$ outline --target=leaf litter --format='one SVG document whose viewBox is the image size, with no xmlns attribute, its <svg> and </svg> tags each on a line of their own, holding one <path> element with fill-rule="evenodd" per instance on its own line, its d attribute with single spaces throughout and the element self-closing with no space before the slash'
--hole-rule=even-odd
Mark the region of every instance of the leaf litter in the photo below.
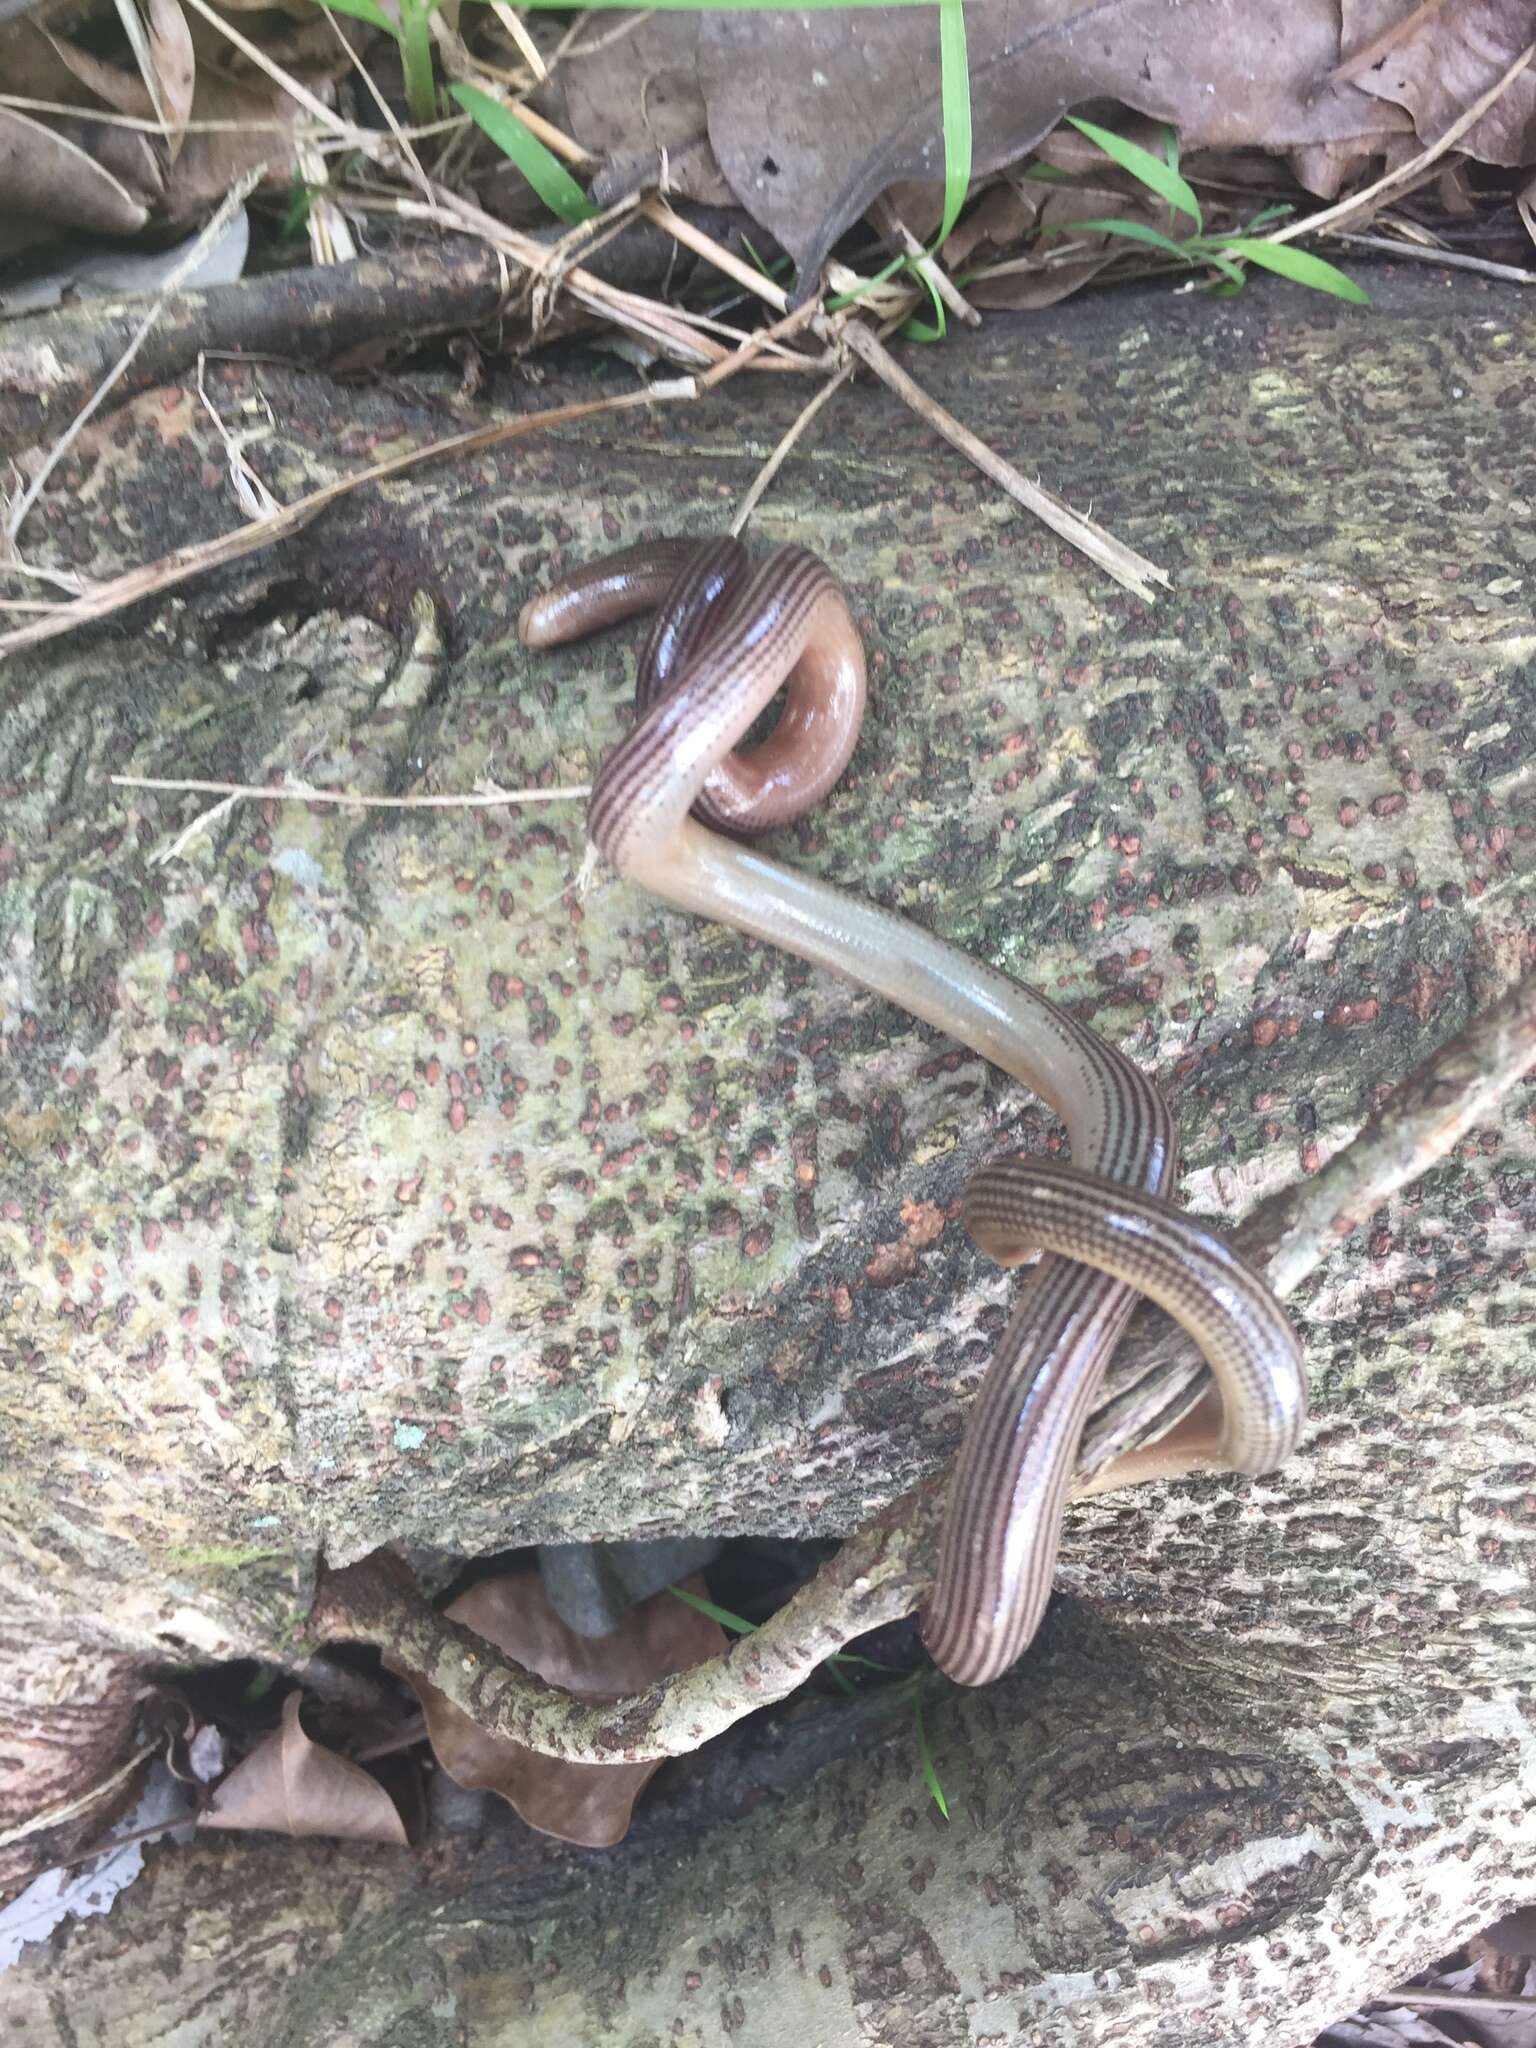
<svg viewBox="0 0 1536 2048">
<path fill-rule="evenodd" d="M 641 1692 L 654 1680 L 719 1655 L 726 1637 L 710 1615 L 662 1591 L 630 1608 L 617 1631 L 596 1638 L 578 1634 L 553 1610 L 537 1572 L 527 1571 L 481 1581 L 444 1610 L 447 1617 L 475 1631 L 531 1671 L 586 1703 L 603 1703 Z M 627 1834 L 635 1802 L 660 1763 L 600 1765 L 571 1763 L 539 1754 L 510 1739 L 488 1735 L 418 1675 L 400 1670 L 420 1698 L 432 1746 L 440 1764 L 465 1790 L 490 1789 L 512 1806 L 531 1827 L 586 1847 L 611 1847 Z M 703 1580 L 686 1580 L 686 1589 L 703 1597 Z"/>
</svg>

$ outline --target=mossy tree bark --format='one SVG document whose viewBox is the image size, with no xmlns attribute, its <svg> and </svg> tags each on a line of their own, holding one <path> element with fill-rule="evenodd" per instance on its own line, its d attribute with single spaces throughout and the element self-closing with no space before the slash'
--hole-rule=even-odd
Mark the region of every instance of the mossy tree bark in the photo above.
<svg viewBox="0 0 1536 2048">
<path fill-rule="evenodd" d="M 535 1541 L 709 1530 L 842 1533 L 948 1456 L 1008 1292 L 963 1239 L 956 1201 L 981 1158 L 1052 1134 L 1035 1104 L 898 1012 L 738 937 L 667 913 L 610 877 L 578 896 L 579 808 L 354 816 L 293 804 L 241 805 L 156 862 L 200 802 L 105 787 L 110 771 L 417 792 L 579 781 L 619 727 L 629 652 L 617 640 L 531 661 L 511 636 L 516 607 L 538 575 L 646 531 L 713 527 L 806 394 L 768 379 L 705 404 L 567 430 L 345 505 L 297 542 L 1 673 L 4 1371 L 0 1724 L 22 1752 L 58 1665 L 117 1699 L 120 1658 L 285 1657 L 302 1638 L 315 1565 L 394 1543 L 427 1560 Z M 17 2039 L 212 2042 L 259 2010 L 266 2039 L 311 2042 L 1300 2042 L 1536 1883 L 1530 1671 L 1536 1422 L 1523 1244 L 1536 1200 L 1530 1096 L 1344 1246 L 1300 1305 L 1317 1418 L 1302 1455 L 1271 1479 L 1148 1490 L 1075 1510 L 1062 1565 L 1070 1600 L 1022 1673 L 929 1713 L 952 1825 L 924 1803 L 906 1733 L 745 1745 L 669 1768 L 631 1843 L 603 1857 L 536 1844 L 510 1824 L 436 1859 L 248 1842 L 165 1851 L 110 1915 L 31 1953 L 6 1984 Z M 1078 1004 L 1161 1076 L 1180 1108 L 1192 1206 L 1232 1216 L 1345 1143 L 1376 1097 L 1532 961 L 1532 458 L 1514 428 L 1532 373 L 1512 301 L 1476 281 L 1390 283 L 1370 316 L 1263 287 L 1226 306 L 1126 294 L 957 337 L 913 366 L 967 423 L 1173 572 L 1173 593 L 1147 608 L 1084 568 L 880 392 L 856 386 L 785 469 L 757 529 L 820 549 L 847 583 L 870 646 L 875 710 L 850 776 L 784 850 Z M 57 539 L 93 572 L 152 555 L 212 527 L 219 460 L 193 399 L 152 397 L 81 444 Z M 404 403 L 262 370 L 279 425 L 264 470 L 284 497 L 440 424 Z"/>
</svg>

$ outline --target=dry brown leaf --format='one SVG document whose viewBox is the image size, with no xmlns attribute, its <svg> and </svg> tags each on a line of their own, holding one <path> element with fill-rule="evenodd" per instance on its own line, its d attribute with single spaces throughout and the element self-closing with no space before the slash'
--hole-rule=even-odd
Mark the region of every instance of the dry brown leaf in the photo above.
<svg viewBox="0 0 1536 2048">
<path fill-rule="evenodd" d="M 148 206 L 69 138 L 42 123 L 12 109 L 0 108 L 0 211 L 39 216 L 58 225 L 112 234 L 135 233 L 149 218 Z"/>
<path fill-rule="evenodd" d="M 1108 218 L 1138 222 L 1177 239 L 1180 230 L 1167 209 L 1154 203 L 1144 204 L 1123 185 L 1080 185 L 1069 187 L 1041 186 L 1036 224 L 1041 238 L 1031 245 L 1029 266 L 967 281 L 965 289 L 972 302 L 987 309 L 1036 310 L 1063 300 L 1116 262 L 1145 261 L 1147 252 L 1111 235 L 1073 233 L 1075 222 Z M 1050 261 L 1053 251 L 1063 254 Z"/>
<path fill-rule="evenodd" d="M 4 136 L 0 131 L 0 218 L 43 211 L 47 219 L 97 232 L 127 234 L 144 225 L 150 207 L 156 222 L 174 226 L 199 219 L 250 171 L 264 166 L 273 182 L 293 175 L 292 128 L 303 115 L 287 92 L 202 21 L 190 25 L 179 0 L 149 0 L 149 33 L 159 93 L 171 131 L 164 139 L 90 120 L 99 104 L 141 120 L 156 117 L 142 78 L 97 53 L 43 32 L 31 19 L 0 26 L 0 80 L 16 95 L 79 107 L 79 120 L 54 115 L 33 122 L 31 134 L 52 138 L 29 150 L 26 170 L 53 193 L 53 210 L 36 208 L 19 176 L 8 180 Z M 262 49 L 312 91 L 331 81 L 348 61 L 306 0 L 306 19 L 263 35 Z M 95 181 L 75 165 L 72 179 L 55 177 L 48 166 L 64 144 L 70 146 L 140 206 L 135 213 L 61 212 L 77 184 L 94 193 Z M 187 122 L 241 124 L 218 132 L 186 132 Z"/>
<path fill-rule="evenodd" d="M 603 1702 L 638 1692 L 654 1680 L 719 1654 L 725 1642 L 718 1624 L 666 1591 L 631 1608 L 619 1630 L 604 1637 L 581 1637 L 554 1614 L 535 1571 L 482 1581 L 445 1610 L 448 1617 L 475 1631 L 531 1671 L 588 1702 Z M 465 1789 L 489 1789 L 506 1799 L 530 1826 L 585 1847 L 611 1847 L 627 1834 L 635 1801 L 659 1764 L 586 1765 L 563 1762 L 485 1733 L 434 1688 L 386 1658 L 385 1662 L 411 1683 L 421 1701 L 433 1750 L 443 1768 Z M 704 1595 L 702 1580 L 685 1581 L 688 1590 Z"/>
<path fill-rule="evenodd" d="M 620 40 L 628 46 L 627 57 L 615 67 L 574 51 L 560 61 L 549 96 L 555 101 L 564 94 L 563 124 L 604 156 L 604 167 L 592 184 L 596 203 L 609 204 L 646 179 L 659 179 L 664 162 L 667 195 L 710 205 L 732 205 L 736 197 L 721 171 L 708 137 L 705 99 L 696 61 L 700 16 L 688 13 L 651 17 Z M 614 89 L 633 96 L 622 109 L 612 104 Z"/>
<path fill-rule="evenodd" d="M 954 274 L 975 257 L 984 261 L 985 251 L 1006 251 L 1034 230 L 1048 191 L 1043 182 L 1020 183 L 1004 178 L 982 195 L 944 243 L 941 253 L 945 267 Z"/>
<path fill-rule="evenodd" d="M 83 105 L 85 97 L 78 91 L 76 79 L 62 59 L 53 37 L 43 31 L 33 16 L 0 28 L 0 76 L 5 92 L 17 97 Z"/>
<path fill-rule="evenodd" d="M 1071 187 L 1013 174 L 984 194 L 945 243 L 943 255 L 951 272 L 969 262 L 964 289 L 974 304 L 987 309 L 1037 310 L 1066 298 L 1113 264 L 1146 263 L 1147 253 L 1112 235 L 1074 232 L 1078 222 L 1105 218 L 1135 222 L 1178 240 L 1190 228 L 1134 178 L 1108 168 L 1102 151 L 1078 131 L 1063 127 L 1044 139 L 1035 154 L 1040 161 L 1077 179 Z M 1156 150 L 1160 139 L 1155 123 L 1126 118 L 1118 132 L 1145 149 Z"/>
<path fill-rule="evenodd" d="M 174 164 L 183 145 L 185 125 L 192 115 L 197 72 L 196 56 L 190 30 L 178 0 L 149 0 L 150 44 L 166 120 L 172 129 L 167 141 L 170 161 Z"/>
<path fill-rule="evenodd" d="M 1379 60 L 1354 78 L 1360 89 L 1408 110 L 1420 143 L 1431 143 L 1490 86 L 1536 36 L 1536 10 L 1529 0 L 1455 0 L 1455 4 L 1424 13 L 1409 33 L 1393 39 Z M 1532 64 L 1457 144 L 1459 150 L 1481 161 L 1515 168 L 1536 162 L 1536 66 Z M 1400 21 L 1420 12 L 1405 0 L 1343 0 L 1343 46 L 1348 53 L 1382 41 Z"/>
<path fill-rule="evenodd" d="M 284 1700 L 281 1725 L 223 1780 L 199 1818 L 200 1826 L 233 1830 L 269 1830 L 299 1837 L 323 1836 L 406 1845 L 407 1833 L 399 1811 L 384 1789 L 363 1768 L 311 1741 L 300 1725 L 301 1692 L 295 1689 Z"/>
<path fill-rule="evenodd" d="M 48 118 L 50 130 L 79 146 L 98 166 L 125 186 L 133 195 L 153 207 L 164 191 L 163 159 L 147 134 L 122 127 L 99 125 L 89 120 L 93 101 L 102 101 L 114 110 L 137 119 L 159 119 L 142 78 L 56 37 L 47 40 L 70 81 L 63 94 L 66 103 L 80 103 L 82 117 L 77 123 L 59 115 Z"/>
<path fill-rule="evenodd" d="M 809 271 L 816 271 L 830 245 L 879 193 L 904 180 L 936 183 L 943 177 L 938 42 L 932 10 L 894 8 L 853 13 L 663 15 L 599 52 L 576 70 L 567 88 L 574 133 L 589 149 L 618 155 L 651 148 L 649 78 L 665 78 L 670 101 L 685 111 L 695 94 L 716 156 L 739 199 Z M 1258 146 L 1282 153 L 1325 142 L 1347 151 L 1350 165 L 1379 156 L 1385 139 L 1409 128 L 1404 112 L 1351 85 L 1318 88 L 1340 56 L 1337 0 L 1292 0 L 1283 8 L 1221 0 L 996 0 L 967 12 L 973 104 L 974 168 L 978 176 L 1020 159 L 1072 108 L 1110 99 L 1179 128 L 1184 148 Z"/>
<path fill-rule="evenodd" d="M 149 93 L 141 77 L 63 39 L 50 36 L 49 43 L 59 60 L 74 79 L 98 99 L 117 112 L 140 120 L 152 120 L 158 117 Z M 70 101 L 85 106 L 89 102 L 71 92 Z"/>
<path fill-rule="evenodd" d="M 239 131 L 187 133 L 168 179 L 159 216 L 169 223 L 190 223 L 200 218 L 248 173 L 264 165 L 271 182 L 289 179 L 293 166 L 292 121 L 301 113 L 289 96 L 260 76 L 248 81 L 231 80 L 200 68 L 193 109 L 196 119 L 250 124 Z"/>
</svg>

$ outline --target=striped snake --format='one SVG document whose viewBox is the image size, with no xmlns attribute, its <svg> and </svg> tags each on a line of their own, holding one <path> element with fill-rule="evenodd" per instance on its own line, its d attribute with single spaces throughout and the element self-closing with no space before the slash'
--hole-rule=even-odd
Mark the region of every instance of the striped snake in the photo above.
<svg viewBox="0 0 1536 2048">
<path fill-rule="evenodd" d="M 735 835 L 779 826 L 809 809 L 841 775 L 857 740 L 866 699 L 863 650 L 841 590 L 821 561 L 797 546 L 780 547 L 754 570 L 735 540 L 651 542 L 574 573 L 524 606 L 518 632 L 534 648 L 576 638 L 641 611 L 655 611 L 636 675 L 638 723 L 598 767 L 588 806 L 589 837 L 626 877 L 680 908 L 729 924 L 880 993 L 971 1048 L 1045 1099 L 1066 1122 L 1073 1164 L 1007 1159 L 981 1168 L 966 1189 L 965 1222 L 980 1247 L 1005 1266 L 1045 1252 L 1025 1281 L 969 1416 L 949 1491 L 936 1580 L 922 1617 L 932 1658 L 956 1681 L 981 1685 L 1006 1671 L 1032 1639 L 1048 1600 L 1076 1452 L 1109 1358 L 1141 1294 L 1151 1297 L 1197 1340 L 1217 1388 L 1168 1435 L 1097 1474 L 1093 1490 L 1204 1468 L 1264 1473 L 1292 1452 L 1306 1417 L 1299 1340 L 1266 1283 L 1209 1229 L 1171 1206 L 1178 1162 L 1175 1125 L 1157 1087 L 1126 1057 L 1049 999 L 896 915 L 759 854 Z M 773 733 L 750 751 L 736 745 L 786 682 L 786 701 Z"/>
</svg>

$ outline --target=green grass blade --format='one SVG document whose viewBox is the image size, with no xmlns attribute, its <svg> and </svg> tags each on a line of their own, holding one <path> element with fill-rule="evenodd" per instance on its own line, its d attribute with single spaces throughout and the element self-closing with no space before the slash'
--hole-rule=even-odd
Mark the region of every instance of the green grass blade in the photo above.
<svg viewBox="0 0 1536 2048">
<path fill-rule="evenodd" d="M 473 86 L 457 83 L 450 87 L 451 96 L 519 170 L 551 212 L 571 226 L 593 217 L 597 210 L 567 170 L 540 140 L 505 106 Z"/>
<path fill-rule="evenodd" d="M 666 1589 L 676 1598 L 712 1619 L 731 1632 L 745 1635 L 756 1631 L 756 1624 L 678 1586 L 674 1585 Z"/>
<path fill-rule="evenodd" d="M 921 343 L 935 343 L 943 340 L 947 332 L 947 323 L 943 301 L 933 283 L 922 267 L 913 263 L 913 273 L 927 291 L 936 317 L 932 323 L 915 316 L 906 321 L 899 331 L 903 337 Z"/>
<path fill-rule="evenodd" d="M 936 243 L 941 247 L 953 228 L 963 206 L 971 178 L 973 146 L 971 96 L 963 0 L 940 0 L 939 19 L 941 65 L 941 97 L 945 154 L 944 208 Z M 945 331 L 942 307 L 937 308 L 940 336 Z"/>
<path fill-rule="evenodd" d="M 1067 116 L 1071 124 L 1096 144 L 1117 164 L 1177 211 L 1190 216 L 1199 232 L 1203 223 L 1199 202 L 1193 190 L 1177 169 L 1138 145 L 1104 128 L 1075 116 Z"/>
<path fill-rule="evenodd" d="M 413 122 L 425 126 L 435 121 L 439 108 L 428 10 L 417 0 L 400 0 L 400 23 L 399 46 L 407 103 Z"/>
<path fill-rule="evenodd" d="M 825 1660 L 823 1668 L 841 1691 L 850 1698 L 858 1698 L 858 1690 L 852 1681 L 839 1667 L 843 1659 L 835 1654 Z"/>
<path fill-rule="evenodd" d="M 300 181 L 296 181 L 291 188 L 289 202 L 279 231 L 280 239 L 286 241 L 295 239 L 306 230 L 317 190 Z"/>
<path fill-rule="evenodd" d="M 750 238 L 743 233 L 741 240 L 748 258 L 764 277 L 772 279 L 780 272 L 792 267 L 789 257 L 782 256 L 774 260 L 771 264 L 757 251 Z"/>
<path fill-rule="evenodd" d="M 949 1808 L 934 1763 L 927 1736 L 921 1701 L 914 1701 L 914 1716 L 919 1759 L 924 1782 L 939 1811 L 946 1821 L 950 1820 Z"/>
<path fill-rule="evenodd" d="M 907 265 L 909 259 L 903 254 L 891 259 L 884 267 L 869 278 L 862 279 L 856 289 L 846 293 L 833 295 L 825 303 L 825 310 L 830 313 L 840 310 L 860 300 L 869 290 L 886 281 Z"/>
<path fill-rule="evenodd" d="M 1218 271 L 1225 281 L 1224 292 L 1228 294 L 1242 289 L 1246 281 L 1246 274 L 1241 267 L 1210 246 L 1205 244 L 1201 249 L 1200 260 Z"/>
<path fill-rule="evenodd" d="M 902 6 L 932 5 L 932 0 L 647 0 L 648 11 L 808 12 L 895 5 Z M 634 9 L 636 0 L 519 0 L 521 4 L 533 10 L 550 9 L 592 11 Z"/>
<path fill-rule="evenodd" d="M 1371 304 L 1368 293 L 1344 272 L 1317 256 L 1288 244 L 1280 244 L 1257 237 L 1221 237 L 1220 248 L 1307 287 L 1361 305 Z"/>
<path fill-rule="evenodd" d="M 1109 218 L 1072 221 L 1050 230 L 1057 235 L 1073 235 L 1084 232 L 1102 233 L 1136 241 L 1176 257 L 1186 264 L 1193 260 L 1190 248 L 1145 223 Z"/>
<path fill-rule="evenodd" d="M 324 0 L 325 10 L 332 11 L 355 18 L 377 29 L 382 29 L 398 41 L 400 36 L 400 30 L 396 24 L 374 0 Z"/>
</svg>

